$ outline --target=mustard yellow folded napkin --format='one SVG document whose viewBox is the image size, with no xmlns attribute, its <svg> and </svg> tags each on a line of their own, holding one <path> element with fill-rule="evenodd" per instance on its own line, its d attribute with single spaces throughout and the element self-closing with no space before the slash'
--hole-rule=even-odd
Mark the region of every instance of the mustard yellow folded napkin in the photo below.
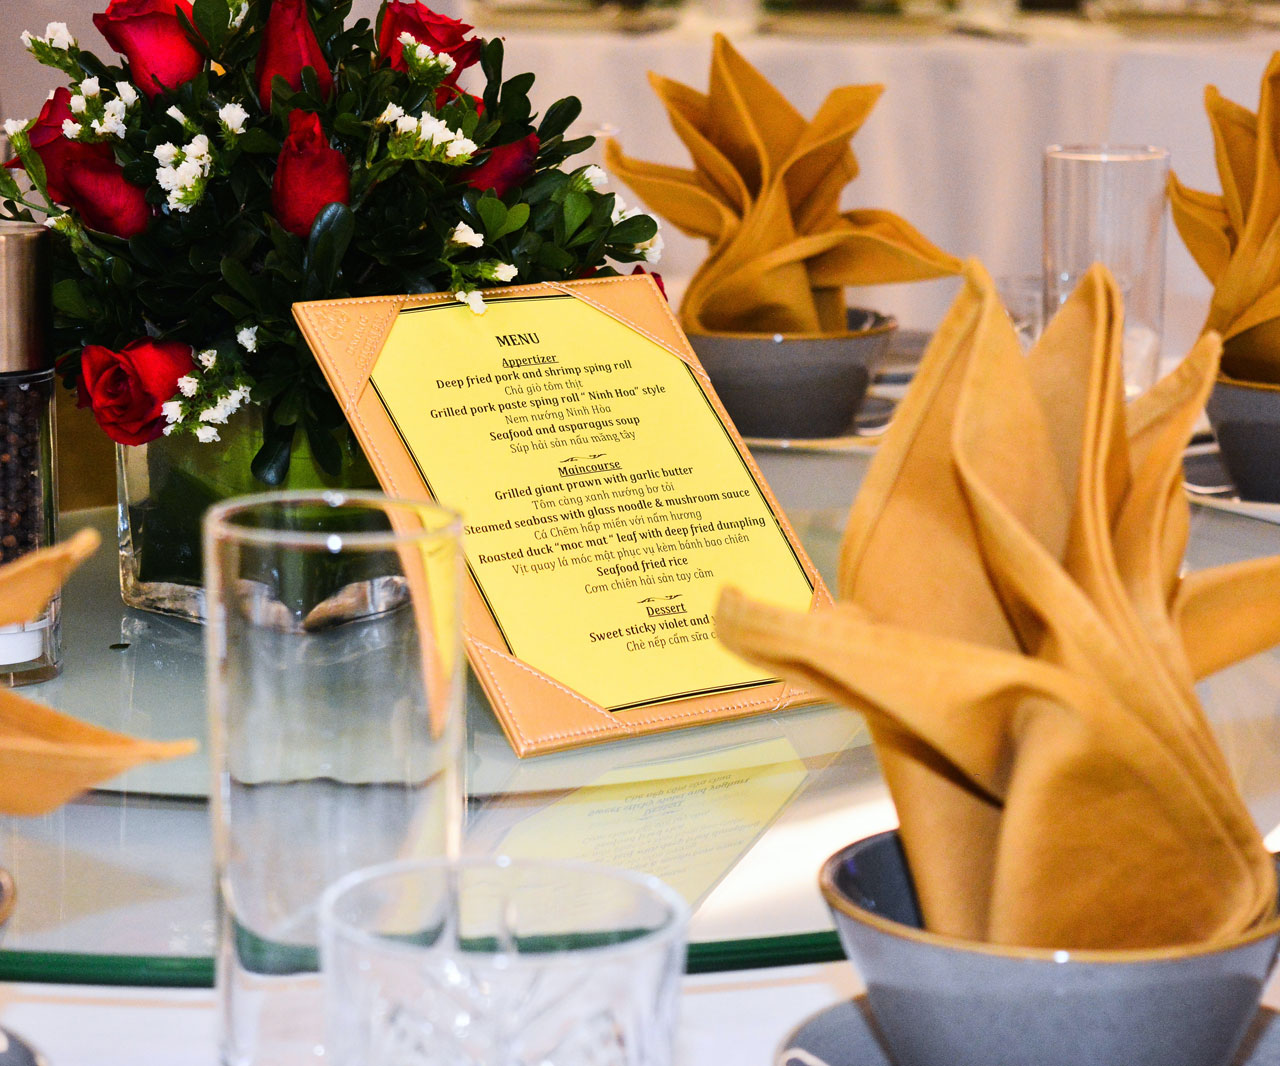
<svg viewBox="0 0 1280 1066">
<path fill-rule="evenodd" d="M 141 763 L 177 757 L 195 751 L 194 741 L 154 742 L 133 739 L 68 717 L 23 697 L 8 688 L 0 687 L 0 815 L 38 815 L 54 810 L 84 790 Z M 100 537 L 92 530 L 83 530 L 59 545 L 29 554 L 0 569 L 0 626 L 36 620 L 69 573 L 97 547 Z"/>
<path fill-rule="evenodd" d="M 1250 928 L 1274 914 L 1275 870 L 1205 720 L 1193 686 L 1200 676 L 1280 640 L 1280 558 L 1179 576 L 1190 524 L 1181 475 L 1181 453 L 1217 371 L 1219 338 L 1203 336 L 1178 369 L 1126 408 L 1122 380 L 1122 309 L 1116 284 L 1100 266 L 1092 269 L 1026 358 L 983 268 L 969 264 L 963 289 L 932 342 L 854 503 L 842 548 L 837 607 L 805 615 L 763 606 L 726 591 L 717 616 L 720 636 L 735 652 L 865 713 L 891 794 L 928 929 L 1004 945 L 1083 949 L 1161 946 L 1213 940 Z"/>
<path fill-rule="evenodd" d="M 654 211 L 685 233 L 708 239 L 711 251 L 690 282 L 681 307 L 682 325 L 692 332 L 840 333 L 846 331 L 843 287 L 934 278 L 959 272 L 960 261 L 935 247 L 904 220 L 884 210 L 839 211 L 841 191 L 859 172 L 848 142 L 864 122 L 883 89 L 878 84 L 834 89 L 810 123 L 725 39 L 715 35 L 708 94 L 651 73 L 650 81 L 695 164 L 692 170 L 637 161 L 624 155 L 615 140 L 606 145 L 606 166 Z"/>
<path fill-rule="evenodd" d="M 1205 103 L 1213 136 L 1216 162 L 1222 188 L 1221 196 L 1190 189 L 1171 173 L 1169 186 L 1173 218 L 1187 248 L 1215 288 L 1204 329 L 1220 332 L 1224 342 L 1222 371 L 1231 378 L 1280 384 L 1280 55 L 1273 55 L 1262 80 L 1257 115 L 1223 97 L 1213 85 L 1205 89 Z"/>
</svg>

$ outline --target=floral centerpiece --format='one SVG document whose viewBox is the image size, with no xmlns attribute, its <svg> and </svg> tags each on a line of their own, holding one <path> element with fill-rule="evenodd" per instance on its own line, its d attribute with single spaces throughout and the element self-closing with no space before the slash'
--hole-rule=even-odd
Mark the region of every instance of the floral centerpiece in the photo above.
<svg viewBox="0 0 1280 1066">
<path fill-rule="evenodd" d="M 68 75 L 34 120 L 5 123 L 15 156 L 0 173 L 0 215 L 28 219 L 41 214 L 56 236 L 53 298 L 59 373 L 129 461 L 151 453 L 137 477 L 153 512 L 153 546 L 197 530 L 202 504 L 228 491 L 369 476 L 339 409 L 290 315 L 294 301 L 375 294 L 450 291 L 480 314 L 484 286 L 574 278 L 652 259 L 658 250 L 657 224 L 600 189 L 605 174 L 596 166 L 566 167 L 592 140 L 565 137 L 581 106 L 572 96 L 552 104 L 536 123 L 528 95 L 534 74 L 503 77 L 503 46 L 413 0 L 385 0 L 373 27 L 365 18 L 347 26 L 351 0 L 114 0 L 93 22 L 124 64 L 113 66 L 81 47 L 61 23 L 22 38 L 35 59 Z M 193 560 L 168 559 L 168 569 L 195 571 Z M 138 527 L 143 511 L 136 507 L 126 516 Z"/>
</svg>

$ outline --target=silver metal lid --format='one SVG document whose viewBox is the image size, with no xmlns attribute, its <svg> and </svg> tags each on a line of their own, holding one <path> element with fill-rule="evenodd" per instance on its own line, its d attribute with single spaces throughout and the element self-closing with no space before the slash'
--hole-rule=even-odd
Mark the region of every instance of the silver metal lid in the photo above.
<svg viewBox="0 0 1280 1066">
<path fill-rule="evenodd" d="M 40 224 L 0 220 L 0 374 L 48 369 L 53 362 L 49 340 L 50 300 L 49 244 L 47 230 Z"/>
</svg>

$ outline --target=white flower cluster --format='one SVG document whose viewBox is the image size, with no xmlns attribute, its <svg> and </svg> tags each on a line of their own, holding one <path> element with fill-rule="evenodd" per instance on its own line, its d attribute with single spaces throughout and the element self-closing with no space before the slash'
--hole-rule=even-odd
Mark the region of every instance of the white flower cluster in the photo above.
<svg viewBox="0 0 1280 1066">
<path fill-rule="evenodd" d="M 178 378 L 176 396 L 161 405 L 161 412 L 167 423 L 163 431 L 165 435 L 183 431 L 192 433 L 202 444 L 220 440 L 217 426 L 226 424 L 230 416 L 250 401 L 250 388 L 237 367 L 225 367 L 215 348 L 196 352 L 197 366 L 193 373 Z"/>
<path fill-rule="evenodd" d="M 249 112 L 241 105 L 234 101 L 221 106 L 217 113 L 219 121 L 223 128 L 225 135 L 230 139 L 243 133 L 245 129 L 245 123 L 249 117 Z"/>
<path fill-rule="evenodd" d="M 389 104 L 375 121 L 379 125 L 387 126 L 392 130 L 387 144 L 391 158 L 465 164 L 478 149 L 476 144 L 459 131 L 450 129 L 443 120 L 425 113 L 417 117 L 409 114 L 396 104 Z"/>
<path fill-rule="evenodd" d="M 459 289 L 454 293 L 455 299 L 467 305 L 474 314 L 484 314 L 487 309 L 480 292 L 476 290 L 467 290 Z"/>
<path fill-rule="evenodd" d="M 76 41 L 64 22 L 51 22 L 47 24 L 44 37 L 34 35 L 27 31 L 22 31 L 20 38 L 23 45 L 27 50 L 38 54 L 38 47 L 42 45 L 48 48 L 63 51 L 67 51 L 76 46 Z"/>
<path fill-rule="evenodd" d="M 650 263 L 656 263 L 660 260 L 664 246 L 664 241 L 660 231 L 647 241 L 634 244 L 636 251 L 641 253 L 643 261 Z M 611 221 L 615 225 L 625 219 L 641 213 L 640 208 L 629 208 L 621 196 L 615 193 L 615 201 Z"/>
<path fill-rule="evenodd" d="M 203 134 L 196 134 L 182 149 L 167 141 L 156 147 L 153 154 L 159 165 L 156 176 L 158 184 L 168 193 L 167 202 L 170 209 L 185 213 L 202 199 L 213 162 L 208 137 Z"/>
<path fill-rule="evenodd" d="M 404 31 L 397 38 L 403 49 L 402 53 L 408 73 L 413 80 L 437 85 L 456 69 L 456 61 L 446 53 L 437 53 L 426 44 L 418 41 L 410 32 Z"/>
<path fill-rule="evenodd" d="M 576 191 L 598 190 L 606 184 L 608 179 L 606 172 L 599 165 L 591 164 L 574 172 L 570 180 L 570 188 Z"/>
<path fill-rule="evenodd" d="M 103 92 L 98 77 L 83 78 L 69 99 L 68 106 L 75 118 L 63 120 L 62 134 L 69 139 L 91 141 L 103 140 L 112 136 L 120 138 L 125 137 L 127 112 L 139 99 L 137 91 L 129 82 L 121 81 L 115 83 L 116 98 L 111 99 Z"/>
<path fill-rule="evenodd" d="M 449 242 L 462 247 L 480 248 L 484 242 L 484 238 L 465 222 L 459 222 L 449 236 Z"/>
</svg>

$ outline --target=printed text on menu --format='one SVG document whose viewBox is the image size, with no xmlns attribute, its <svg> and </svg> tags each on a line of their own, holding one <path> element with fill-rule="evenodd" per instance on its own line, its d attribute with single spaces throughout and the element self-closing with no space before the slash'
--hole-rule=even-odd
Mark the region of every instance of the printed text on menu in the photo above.
<svg viewBox="0 0 1280 1066">
<path fill-rule="evenodd" d="M 402 311 L 379 356 L 370 380 L 435 498 L 464 515 L 467 563 L 513 655 L 610 711 L 758 685 L 773 679 L 722 649 L 715 639 L 713 610 L 721 587 L 732 583 L 758 598 L 797 610 L 808 608 L 813 588 L 746 465 L 685 362 L 641 333 L 571 296 L 489 299 L 487 313 L 477 316 L 461 303 Z"/>
</svg>

